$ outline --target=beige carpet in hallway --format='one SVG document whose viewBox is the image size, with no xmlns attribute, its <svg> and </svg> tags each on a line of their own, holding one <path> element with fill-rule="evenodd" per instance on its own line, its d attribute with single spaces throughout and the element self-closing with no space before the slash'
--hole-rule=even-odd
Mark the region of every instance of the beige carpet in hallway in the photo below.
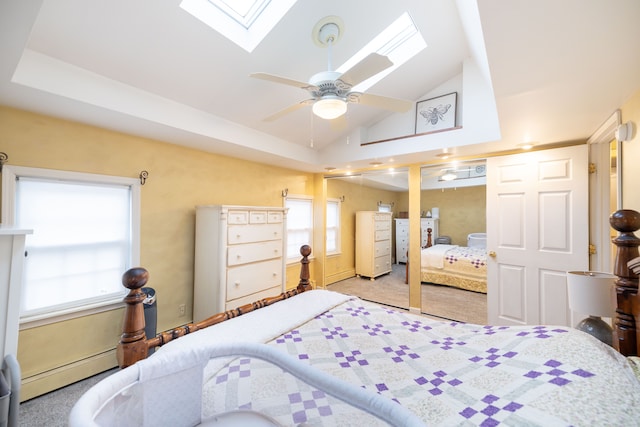
<svg viewBox="0 0 640 427">
<path fill-rule="evenodd" d="M 477 293 L 439 285 L 422 284 L 422 312 L 434 316 L 468 323 L 481 324 L 487 324 L 487 299 L 485 294 Z M 405 273 L 405 264 L 394 264 L 392 272 L 379 277 L 372 281 L 368 278 L 355 277 L 337 282 L 328 286 L 327 289 L 359 297 L 366 300 L 404 309 L 409 309 L 409 290 L 408 285 L 404 283 Z"/>
</svg>

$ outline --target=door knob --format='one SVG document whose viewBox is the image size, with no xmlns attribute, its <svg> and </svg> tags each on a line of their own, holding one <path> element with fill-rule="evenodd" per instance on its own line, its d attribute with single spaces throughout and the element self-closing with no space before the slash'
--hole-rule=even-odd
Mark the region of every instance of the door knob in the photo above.
<svg viewBox="0 0 640 427">
<path fill-rule="evenodd" d="M 488 252 L 488 255 L 493 258 L 497 257 L 496 256 L 496 252 L 495 251 L 492 251 Z"/>
</svg>

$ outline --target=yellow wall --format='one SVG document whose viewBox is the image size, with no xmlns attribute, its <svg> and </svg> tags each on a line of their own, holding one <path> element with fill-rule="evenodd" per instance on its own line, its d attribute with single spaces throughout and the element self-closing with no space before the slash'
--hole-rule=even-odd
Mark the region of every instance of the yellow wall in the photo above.
<svg viewBox="0 0 640 427">
<path fill-rule="evenodd" d="M 7 153 L 9 165 L 23 166 L 132 177 L 138 177 L 141 170 L 148 170 L 149 176 L 141 192 L 141 245 L 140 264 L 151 272 L 148 286 L 156 289 L 158 301 L 158 331 L 165 330 L 192 321 L 194 238 L 194 206 L 201 204 L 227 204 L 283 206 L 281 190 L 288 187 L 290 193 L 312 195 L 315 175 L 208 153 L 161 142 L 8 108 L 0 107 L 0 151 Z M 90 319 L 75 319 L 44 327 L 20 332 L 18 360 L 25 375 L 34 375 L 51 369 L 55 365 L 62 365 L 93 356 L 115 346 L 119 337 L 120 325 L 104 327 L 104 323 L 123 318 L 121 313 L 101 313 Z M 298 284 L 299 266 L 293 265 L 287 269 L 289 281 Z M 187 304 L 186 316 L 179 317 L 179 304 Z M 73 337 L 69 343 L 66 337 L 70 333 Z"/>
<path fill-rule="evenodd" d="M 622 143 L 622 155 L 623 161 L 622 170 L 623 192 L 623 209 L 632 209 L 640 212 L 640 191 L 639 187 L 640 179 L 640 99 L 640 91 L 637 91 L 621 108 L 621 119 L 623 123 L 632 122 L 634 126 L 633 138 Z"/>
<path fill-rule="evenodd" d="M 466 187 L 421 191 L 421 211 L 430 211 L 434 207 L 439 207 L 439 235 L 446 235 L 452 237 L 452 244 L 466 246 L 468 234 L 476 232 L 486 232 L 486 186 L 475 186 L 473 187 Z"/>
</svg>

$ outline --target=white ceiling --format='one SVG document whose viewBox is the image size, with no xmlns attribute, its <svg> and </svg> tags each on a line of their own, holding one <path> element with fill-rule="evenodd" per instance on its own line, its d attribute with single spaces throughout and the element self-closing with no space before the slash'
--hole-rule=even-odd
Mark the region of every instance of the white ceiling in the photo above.
<svg viewBox="0 0 640 427">
<path fill-rule="evenodd" d="M 432 161 L 444 149 L 460 155 L 473 155 L 513 148 L 524 140 L 544 144 L 586 139 L 640 87 L 640 0 L 456 0 L 330 0 L 316 1 L 300 0 L 258 47 L 249 54 L 179 8 L 180 0 L 4 0 L 0 7 L 0 104 L 209 151 L 301 170 L 320 172 L 331 166 L 339 169 L 368 167 L 372 161 L 400 164 Z M 323 16 L 338 15 L 344 23 L 344 33 L 333 49 L 333 63 L 336 68 L 405 11 L 410 13 L 429 47 L 368 90 L 374 94 L 415 101 L 457 90 L 460 130 L 361 146 L 360 142 L 382 134 L 392 139 L 412 133 L 415 110 L 401 115 L 362 105 L 348 105 L 347 128 L 336 130 L 323 120 L 313 119 L 308 106 L 272 123 L 262 119 L 309 96 L 300 89 L 248 77 L 251 72 L 264 72 L 306 81 L 315 73 L 327 69 L 327 51 L 314 43 L 311 29 Z"/>
</svg>

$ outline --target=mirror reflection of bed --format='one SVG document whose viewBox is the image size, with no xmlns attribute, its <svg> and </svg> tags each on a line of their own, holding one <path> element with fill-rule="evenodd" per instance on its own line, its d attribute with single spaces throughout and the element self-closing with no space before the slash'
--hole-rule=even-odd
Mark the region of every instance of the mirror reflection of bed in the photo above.
<svg viewBox="0 0 640 427">
<path fill-rule="evenodd" d="M 438 226 L 431 237 L 432 247 L 421 249 L 422 312 L 428 314 L 449 319 L 481 324 L 486 323 L 487 309 L 486 280 L 486 172 L 484 159 L 455 164 L 424 166 L 421 172 L 421 212 L 432 217 L 437 216 Z M 430 240 L 423 237 L 422 242 Z"/>
<path fill-rule="evenodd" d="M 487 282 L 486 260 L 487 256 L 486 241 L 486 233 L 472 233 L 468 235 L 466 246 L 456 245 L 444 238 L 444 243 L 438 240 L 431 246 L 421 249 L 421 276 L 423 299 L 422 312 L 446 318 L 474 323 L 486 323 L 487 308 L 486 304 Z"/>
<path fill-rule="evenodd" d="M 341 216 L 342 235 L 341 254 L 327 256 L 325 262 L 325 278 L 329 289 L 356 295 L 371 301 L 407 309 L 409 305 L 409 289 L 405 282 L 406 274 L 406 260 L 396 253 L 399 238 L 396 226 L 396 221 L 408 207 L 409 194 L 407 190 L 408 172 L 400 170 L 395 172 L 393 180 L 397 186 L 383 186 L 385 172 L 379 171 L 353 177 L 327 178 L 327 198 L 342 199 Z M 432 244 L 438 237 L 449 236 L 452 246 L 467 247 L 467 235 L 486 231 L 486 196 L 484 170 L 484 160 L 459 164 L 454 171 L 455 179 L 448 181 L 442 180 L 442 175 L 452 172 L 451 166 L 426 166 L 422 168 L 421 211 L 423 215 L 438 213 L 438 235 L 433 235 Z M 345 266 L 354 265 L 353 256 L 355 249 L 355 212 L 359 210 L 378 210 L 378 202 L 392 205 L 393 219 L 393 264 L 391 273 L 378 277 L 373 282 L 367 278 L 354 277 L 353 269 L 350 273 Z M 470 290 L 456 285 L 460 280 L 453 282 L 442 273 L 438 278 L 432 278 L 431 283 L 424 282 L 421 287 L 421 309 L 423 313 L 438 317 L 472 323 L 486 323 L 486 294 L 474 289 Z"/>
</svg>

